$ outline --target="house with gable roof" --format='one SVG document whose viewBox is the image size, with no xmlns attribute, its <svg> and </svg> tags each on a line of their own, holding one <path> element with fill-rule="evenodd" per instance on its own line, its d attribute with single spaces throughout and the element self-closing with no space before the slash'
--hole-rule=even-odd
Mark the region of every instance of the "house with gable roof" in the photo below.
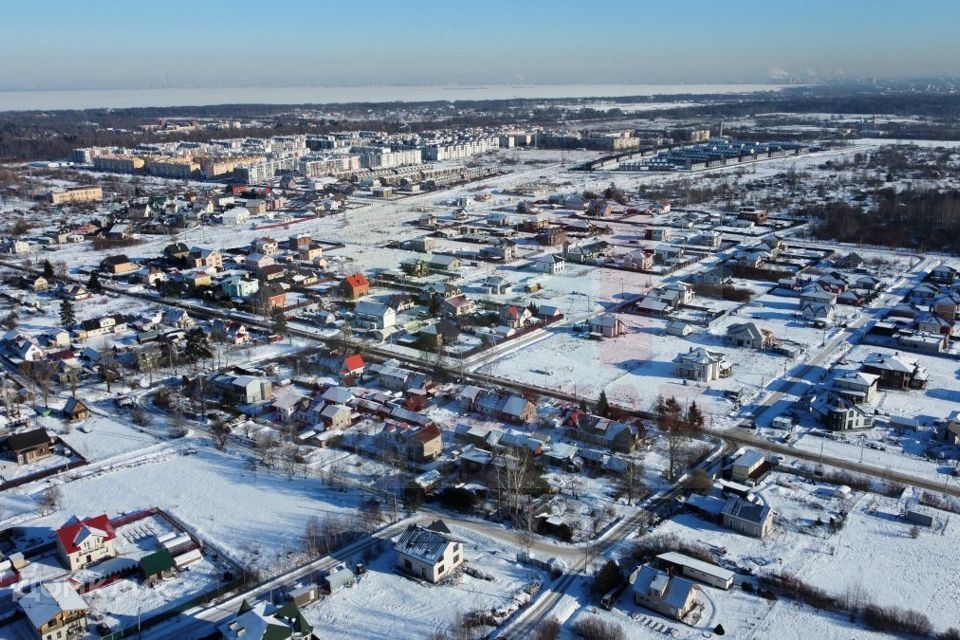
<svg viewBox="0 0 960 640">
<path fill-rule="evenodd" d="M 452 536 L 451 532 L 442 520 L 437 520 L 426 527 L 411 524 L 399 538 L 394 546 L 397 556 L 397 565 L 400 570 L 435 584 L 449 575 L 464 562 L 463 544 Z"/>
<path fill-rule="evenodd" d="M 108 517 L 104 514 L 82 520 L 75 517 L 56 531 L 58 553 L 63 564 L 72 571 L 78 570 L 88 565 L 117 556 L 115 544 L 116 533 Z"/>
</svg>

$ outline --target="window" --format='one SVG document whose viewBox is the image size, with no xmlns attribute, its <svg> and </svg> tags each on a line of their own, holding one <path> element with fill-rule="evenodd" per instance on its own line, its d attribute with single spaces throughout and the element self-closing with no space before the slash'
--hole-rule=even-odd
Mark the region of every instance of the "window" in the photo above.
<svg viewBox="0 0 960 640">
<path fill-rule="evenodd" d="M 412 569 L 412 564 L 410 560 L 408 559 L 404 559 L 404 568 L 408 569 Z"/>
<path fill-rule="evenodd" d="M 440 564 L 442 565 L 438 565 L 437 570 L 437 575 L 442 575 L 444 572 L 444 565 Z"/>
</svg>

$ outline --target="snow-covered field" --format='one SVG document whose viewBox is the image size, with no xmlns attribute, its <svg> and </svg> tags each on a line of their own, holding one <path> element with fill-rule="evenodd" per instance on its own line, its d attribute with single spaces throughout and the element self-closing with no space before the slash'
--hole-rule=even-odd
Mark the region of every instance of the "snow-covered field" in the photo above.
<svg viewBox="0 0 960 640">
<path fill-rule="evenodd" d="M 312 517 L 341 518 L 356 514 L 362 497 L 358 493 L 331 488 L 312 478 L 289 478 L 285 475 L 261 470 L 253 471 L 246 456 L 216 451 L 209 443 L 181 441 L 181 453 L 170 451 L 105 472 L 101 472 L 61 485 L 62 499 L 60 508 L 55 514 L 26 521 L 33 527 L 58 528 L 70 515 L 89 516 L 105 513 L 112 515 L 157 506 L 177 515 L 203 538 L 232 557 L 270 572 L 278 571 L 297 559 L 307 521 Z M 0 500 L 7 515 L 38 510 L 36 504 L 22 498 L 43 487 L 26 487 L 4 493 Z"/>
</svg>

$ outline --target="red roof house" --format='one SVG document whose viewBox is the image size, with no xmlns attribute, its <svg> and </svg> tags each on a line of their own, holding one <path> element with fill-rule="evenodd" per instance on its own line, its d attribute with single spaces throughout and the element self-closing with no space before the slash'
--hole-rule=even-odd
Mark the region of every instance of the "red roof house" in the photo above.
<svg viewBox="0 0 960 640">
<path fill-rule="evenodd" d="M 105 514 L 82 520 L 74 518 L 57 531 L 57 543 L 60 556 L 66 566 L 71 570 L 77 570 L 91 564 L 116 556 L 115 545 L 116 532 Z"/>
<path fill-rule="evenodd" d="M 355 299 L 363 296 L 369 294 L 369 282 L 363 273 L 357 273 L 346 277 L 343 283 L 343 289 L 344 295 Z"/>
</svg>

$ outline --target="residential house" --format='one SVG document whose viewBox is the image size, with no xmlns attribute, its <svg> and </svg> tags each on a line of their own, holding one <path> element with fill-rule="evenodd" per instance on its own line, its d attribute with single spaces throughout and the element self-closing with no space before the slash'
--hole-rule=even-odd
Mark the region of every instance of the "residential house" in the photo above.
<svg viewBox="0 0 960 640">
<path fill-rule="evenodd" d="M 644 564 L 632 572 L 628 579 L 636 604 L 647 608 L 675 620 L 682 620 L 697 605 L 697 594 L 701 589 L 690 580 L 663 572 L 649 564 Z"/>
<path fill-rule="evenodd" d="M 327 430 L 338 431 L 348 428 L 352 422 L 352 412 L 348 406 L 341 404 L 330 404 L 325 407 L 321 413 L 321 419 Z"/>
<path fill-rule="evenodd" d="M 904 361 L 898 356 L 875 352 L 867 356 L 862 363 L 861 370 L 866 373 L 879 375 L 878 387 L 882 388 L 902 390 L 913 389 L 924 389 L 928 379 L 928 371 L 917 362 L 909 364 Z"/>
<path fill-rule="evenodd" d="M 108 274 L 116 276 L 120 276 L 128 274 L 139 269 L 139 266 L 134 263 L 124 254 L 105 257 L 100 263 L 100 269 Z"/>
<path fill-rule="evenodd" d="M 511 288 L 511 283 L 505 278 L 501 276 L 492 275 L 487 277 L 482 281 L 481 286 L 488 293 L 492 295 L 502 295 L 510 292 Z"/>
<path fill-rule="evenodd" d="M 222 282 L 221 288 L 225 294 L 231 298 L 244 299 L 256 293 L 259 289 L 259 281 L 245 276 L 235 275 L 228 278 Z"/>
<path fill-rule="evenodd" d="M 809 322 L 820 325 L 831 325 L 834 321 L 834 309 L 832 305 L 823 303 L 807 302 L 802 302 L 800 308 L 800 314 L 803 319 Z"/>
<path fill-rule="evenodd" d="M 772 531 L 773 523 L 773 513 L 769 506 L 748 501 L 736 496 L 732 496 L 727 499 L 722 510 L 723 525 L 739 533 L 759 538 L 764 538 Z"/>
<path fill-rule="evenodd" d="M 188 254 L 187 259 L 192 267 L 199 269 L 211 269 L 219 271 L 223 268 L 222 254 L 218 250 L 198 247 L 193 247 Z"/>
<path fill-rule="evenodd" d="M 844 431 L 868 429 L 873 427 L 873 414 L 847 397 L 831 391 L 827 391 L 813 399 L 810 405 L 811 410 L 821 421 L 825 427 L 833 431 Z"/>
<path fill-rule="evenodd" d="M 82 421 L 90 417 L 91 412 L 88 406 L 80 400 L 71 397 L 67 400 L 62 412 L 65 418 L 70 422 Z"/>
<path fill-rule="evenodd" d="M 832 382 L 832 391 L 836 394 L 846 398 L 855 403 L 872 402 L 877 394 L 879 375 L 867 373 L 860 371 L 846 371 L 835 377 Z"/>
<path fill-rule="evenodd" d="M 517 329 L 524 327 L 532 318 L 532 312 L 526 307 L 515 305 L 505 305 L 499 309 L 499 320 L 502 325 Z"/>
<path fill-rule="evenodd" d="M 680 354 L 674 358 L 674 373 L 683 378 L 698 381 L 707 382 L 730 376 L 732 372 L 732 365 L 722 353 L 705 349 L 701 347 L 691 347 L 688 352 Z"/>
<path fill-rule="evenodd" d="M 356 299 L 364 296 L 369 293 L 369 282 L 363 273 L 356 273 L 346 277 L 342 283 L 341 287 L 344 295 L 349 298 Z"/>
<path fill-rule="evenodd" d="M 221 213 L 221 220 L 224 225 L 234 227 L 240 226 L 246 224 L 249 220 L 251 215 L 249 209 L 242 207 L 235 207 Z"/>
<path fill-rule="evenodd" d="M 284 309 L 286 306 L 286 299 L 287 293 L 285 288 L 281 285 L 274 283 L 269 283 L 260 288 L 254 296 L 257 300 L 257 304 L 268 309 Z"/>
<path fill-rule="evenodd" d="M 68 581 L 43 583 L 35 587 L 16 601 L 32 629 L 40 640 L 61 640 L 86 636 L 88 607 L 82 598 Z"/>
<path fill-rule="evenodd" d="M 462 294 L 443 300 L 441 310 L 441 316 L 448 317 L 457 318 L 472 314 L 476 309 L 476 303 Z"/>
<path fill-rule="evenodd" d="M 268 237 L 261 237 L 255 239 L 252 244 L 252 252 L 262 254 L 268 256 L 272 256 L 279 251 L 279 244 L 275 239 Z"/>
<path fill-rule="evenodd" d="M 235 345 L 242 345 L 248 343 L 251 339 L 249 332 L 245 325 L 235 320 L 225 320 L 221 318 L 215 318 L 211 325 L 211 333 L 215 339 L 228 344 Z"/>
<path fill-rule="evenodd" d="M 743 347 L 758 350 L 763 350 L 771 347 L 775 342 L 774 336 L 770 330 L 760 328 L 753 322 L 739 323 L 730 325 L 727 330 L 727 338 L 730 343 L 737 347 Z"/>
<path fill-rule="evenodd" d="M 931 308 L 933 312 L 942 318 L 952 323 L 958 319 L 958 313 L 960 313 L 960 293 L 954 292 L 949 292 L 934 299 Z"/>
<path fill-rule="evenodd" d="M 621 319 L 612 313 L 591 317 L 588 321 L 590 332 L 599 334 L 606 338 L 614 338 L 625 334 L 625 325 Z"/>
<path fill-rule="evenodd" d="M 55 532 L 58 554 L 63 564 L 71 571 L 76 571 L 88 565 L 118 556 L 115 545 L 116 533 L 109 519 L 105 514 L 82 520 L 76 517 L 72 518 Z"/>
<path fill-rule="evenodd" d="M 218 628 L 220 636 L 224 640 L 308 640 L 315 638 L 312 625 L 308 622 L 294 602 L 289 601 L 279 607 L 265 601 L 252 604 L 244 600 L 234 618 L 221 624 Z"/>
<path fill-rule="evenodd" d="M 404 572 L 435 584 L 456 570 L 465 561 L 462 542 L 454 539 L 450 531 L 440 519 L 425 527 L 410 525 L 399 538 L 394 546 L 397 556 L 397 567 Z"/>
<path fill-rule="evenodd" d="M 930 274 L 929 279 L 933 282 L 944 284 L 952 284 L 957 278 L 959 273 L 957 269 L 948 265 L 941 264 L 933 269 Z"/>
<path fill-rule="evenodd" d="M 254 404 L 268 400 L 273 396 L 272 383 L 267 379 L 249 375 L 240 375 L 238 376 L 223 376 L 216 379 L 217 384 L 223 391 L 227 398 L 241 404 Z"/>
<path fill-rule="evenodd" d="M 53 454 L 53 439 L 45 428 L 37 428 L 9 435 L 4 443 L 4 447 L 10 452 L 12 458 L 20 465 L 27 464 L 49 457 Z"/>
<path fill-rule="evenodd" d="M 255 272 L 261 272 L 265 267 L 276 265 L 276 260 L 271 256 L 258 253 L 250 253 L 244 260 L 244 267 L 249 270 Z"/>
<path fill-rule="evenodd" d="M 501 394 L 495 391 L 485 390 L 480 395 L 474 404 L 474 409 L 481 414 L 491 416 L 511 423 L 531 423 L 536 417 L 536 405 L 522 397 L 510 394 Z"/>
<path fill-rule="evenodd" d="M 427 265 L 430 270 L 437 271 L 453 271 L 458 269 L 461 267 L 461 263 L 460 259 L 453 256 L 438 254 L 432 254 L 427 261 Z"/>
<path fill-rule="evenodd" d="M 385 329 L 393 327 L 396 323 L 396 311 L 388 305 L 370 301 L 360 301 L 356 304 L 355 311 L 356 317 L 359 323 L 365 326 L 376 329 Z"/>
<path fill-rule="evenodd" d="M 562 256 L 557 254 L 547 254 L 536 257 L 531 263 L 534 270 L 553 275 L 564 272 L 566 262 Z"/>
</svg>

